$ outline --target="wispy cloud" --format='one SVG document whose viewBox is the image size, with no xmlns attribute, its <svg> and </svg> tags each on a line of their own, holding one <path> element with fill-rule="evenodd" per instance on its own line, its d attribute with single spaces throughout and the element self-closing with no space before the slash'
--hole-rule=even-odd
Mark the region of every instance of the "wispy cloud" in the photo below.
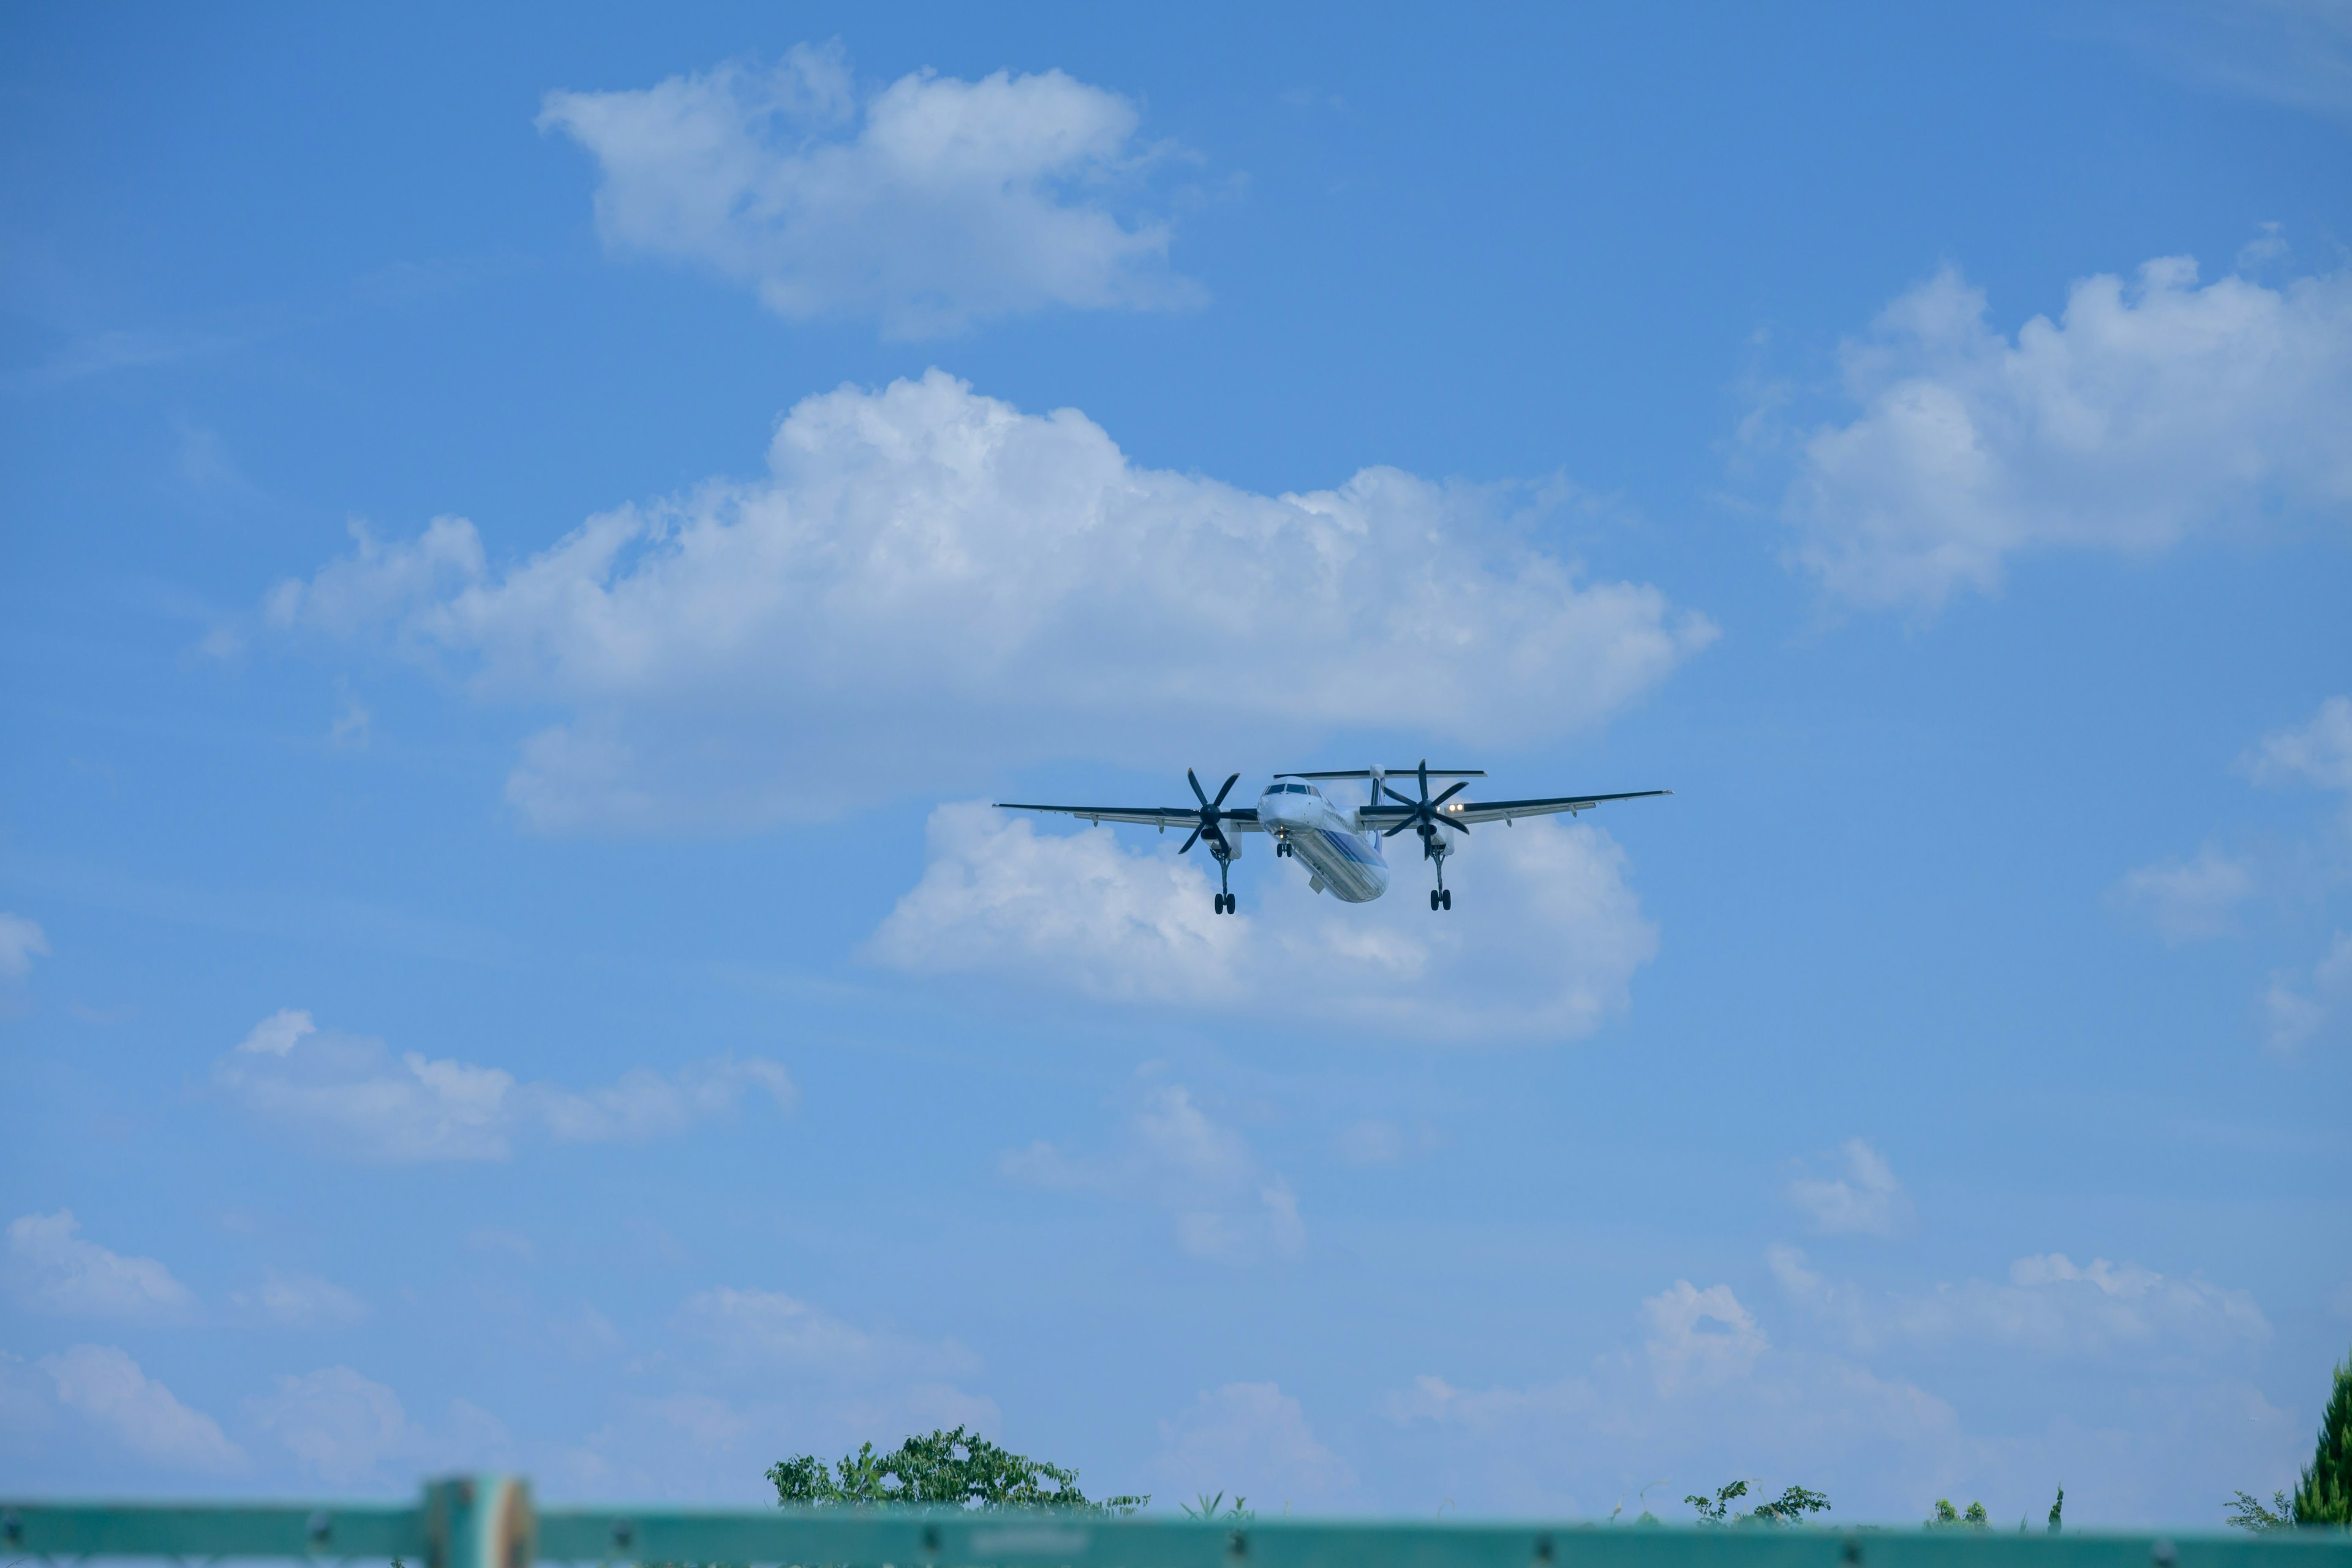
<svg viewBox="0 0 2352 1568">
<path fill-rule="evenodd" d="M 2261 1002 L 2267 1046 L 2284 1055 L 2315 1043 L 2335 1041 L 2352 1031 L 2352 932 L 2337 931 L 2327 951 L 2305 975 L 2289 971 L 2274 972 Z"/>
<path fill-rule="evenodd" d="M 2225 855 L 2209 844 L 2189 860 L 2168 859 L 2129 871 L 2110 893 L 2111 902 L 2147 920 L 2167 942 L 2175 943 L 2224 934 L 2231 929 L 2234 910 L 2255 892 L 2256 883 L 2252 862 Z"/>
<path fill-rule="evenodd" d="M 1155 1205 L 1169 1214 L 1179 1246 L 1190 1256 L 1228 1264 L 1294 1255 L 1302 1247 L 1306 1234 L 1295 1194 L 1286 1177 L 1265 1167 L 1240 1132 L 1210 1118 L 1184 1086 L 1166 1085 L 1153 1087 L 1125 1122 L 1123 1148 L 1107 1157 L 1073 1156 L 1043 1141 L 1003 1156 L 1001 1168 L 1011 1180 L 1050 1189 L 1090 1191 Z"/>
<path fill-rule="evenodd" d="M 118 1254 L 81 1236 L 79 1221 L 68 1208 L 51 1214 L 21 1215 L 7 1229 L 7 1278 L 14 1296 L 29 1310 L 57 1316 L 142 1321 L 184 1319 L 195 1311 L 194 1294 L 158 1259 Z"/>
<path fill-rule="evenodd" d="M 49 956 L 51 951 L 44 930 L 37 921 L 11 912 L 0 911 L 0 983 L 23 981 L 30 973 L 34 958 Z"/>
<path fill-rule="evenodd" d="M 1822 1234 L 1862 1234 L 1884 1237 L 1896 1234 L 1911 1221 L 1912 1205 L 1885 1159 L 1861 1138 L 1853 1138 L 1843 1144 L 1843 1173 L 1832 1177 L 1800 1175 L 1790 1182 L 1789 1197 L 1809 1216 L 1815 1229 Z"/>
<path fill-rule="evenodd" d="M 408 1051 L 395 1059 L 381 1041 L 319 1030 L 308 1012 L 288 1008 L 261 1022 L 236 1048 L 215 1063 L 213 1082 L 258 1117 L 288 1126 L 331 1154 L 386 1163 L 505 1159 L 526 1133 L 578 1142 L 634 1142 L 682 1133 L 699 1122 L 731 1113 L 747 1093 L 756 1091 L 788 1110 L 797 1095 L 783 1068 L 760 1058 L 717 1058 L 690 1065 L 671 1077 L 635 1068 L 609 1085 L 579 1091 L 546 1082 L 521 1082 L 508 1071 Z"/>
<path fill-rule="evenodd" d="M 1180 1496 L 1223 1491 L 1229 1499 L 1247 1498 L 1267 1512 L 1330 1508 L 1351 1494 L 1357 1481 L 1352 1468 L 1317 1436 L 1299 1401 L 1273 1383 L 1232 1383 L 1203 1392 L 1175 1418 L 1160 1423 L 1160 1447 L 1152 1466 L 1165 1491 Z"/>
<path fill-rule="evenodd" d="M 1830 1281 L 1809 1268 L 1801 1251 L 1776 1246 L 1768 1258 L 1786 1298 L 1832 1325 L 1854 1348 L 1864 1352 L 1896 1343 L 1942 1344 L 1975 1342 L 2054 1354 L 2077 1355 L 2120 1352 L 2209 1354 L 2268 1340 L 2270 1326 L 2249 1293 L 2100 1258 L 2079 1266 L 2064 1254 L 2029 1256 L 2012 1262 L 2005 1282 L 1971 1279 L 1923 1292 L 1874 1293 Z"/>
<path fill-rule="evenodd" d="M 122 1449 L 138 1458 L 173 1468 L 205 1474 L 218 1474 L 243 1468 L 247 1457 L 211 1417 L 181 1403 L 163 1383 L 148 1376 L 131 1357 L 117 1347 L 81 1343 L 40 1360 L 38 1364 L 52 1381 L 58 1403 Z"/>
</svg>

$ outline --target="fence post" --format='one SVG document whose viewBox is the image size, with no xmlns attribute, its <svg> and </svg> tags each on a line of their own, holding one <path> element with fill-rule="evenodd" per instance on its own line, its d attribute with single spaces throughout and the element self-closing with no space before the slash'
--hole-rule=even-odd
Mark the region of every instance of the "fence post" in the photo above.
<svg viewBox="0 0 2352 1568">
<path fill-rule="evenodd" d="M 426 1568 L 530 1568 L 536 1555 L 536 1521 L 527 1479 L 492 1473 L 433 1480 L 425 1489 L 425 1509 L 429 1555 Z"/>
</svg>

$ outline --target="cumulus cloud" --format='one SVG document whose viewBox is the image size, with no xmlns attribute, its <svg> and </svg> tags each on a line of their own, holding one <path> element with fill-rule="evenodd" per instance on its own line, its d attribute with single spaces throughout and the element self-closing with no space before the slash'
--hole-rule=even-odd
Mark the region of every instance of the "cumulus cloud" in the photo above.
<svg viewBox="0 0 2352 1568">
<path fill-rule="evenodd" d="M 772 68 L 736 62 L 628 91 L 548 93 L 538 124 L 568 134 L 599 161 L 596 226 L 609 248 L 700 265 L 753 289 L 767 308 L 792 321 L 834 314 L 878 316 L 887 336 L 913 337 L 956 331 L 975 321 L 1058 306 L 1083 310 L 1168 308 L 1197 301 L 1200 290 L 1167 269 L 1168 222 L 1118 211 L 1118 197 L 1137 195 L 1140 174 L 1168 150 L 1137 145 L 1139 113 L 1128 99 L 1054 70 L 963 80 L 922 70 L 874 91 L 860 90 L 840 47 L 799 46 Z"/>
<path fill-rule="evenodd" d="M 965 1376 L 980 1370 L 976 1356 L 952 1341 L 929 1344 L 856 1327 L 783 1292 L 721 1288 L 695 1293 L 685 1301 L 676 1318 L 681 1332 L 718 1352 L 725 1363 L 739 1370 L 820 1374 L 830 1378 L 870 1378 L 881 1375 Z"/>
<path fill-rule="evenodd" d="M 163 1263 L 153 1258 L 117 1254 L 80 1236 L 79 1221 L 68 1208 L 51 1215 L 24 1215 L 10 1223 L 7 1233 L 9 1283 L 17 1300 L 31 1310 L 58 1316 L 154 1321 L 187 1317 L 195 1308 L 194 1295 Z"/>
<path fill-rule="evenodd" d="M 0 981 L 19 982 L 29 974 L 33 958 L 49 956 L 50 949 L 43 928 L 32 920 L 11 912 L 0 911 Z"/>
<path fill-rule="evenodd" d="M 873 961 L 912 973 L 974 975 L 1115 1002 L 1171 1003 L 1206 1010 L 1286 1014 L 1348 1027 L 1443 1040 L 1580 1037 L 1629 1005 L 1633 973 L 1656 953 L 1657 933 L 1625 879 L 1626 855 L 1603 830 L 1541 818 L 1481 829 L 1447 868 L 1456 909 L 1433 917 L 1422 901 L 1418 858 L 1401 858 L 1393 868 L 1397 890 L 1370 905 L 1343 906 L 1311 892 L 1303 873 L 1277 861 L 1240 915 L 1213 915 L 1213 875 L 1164 835 L 1129 848 L 1109 826 L 1042 833 L 1028 819 L 975 805 L 940 806 L 929 820 L 928 868 L 867 944 Z"/>
<path fill-rule="evenodd" d="M 258 1116 L 293 1128 L 334 1152 L 362 1161 L 393 1163 L 507 1159 L 519 1137 L 533 1132 L 565 1142 L 633 1142 L 682 1133 L 698 1123 L 730 1113 L 747 1092 L 757 1090 L 789 1110 L 796 1094 L 783 1068 L 764 1058 L 718 1058 L 690 1065 L 671 1077 L 635 1068 L 609 1086 L 578 1091 L 545 1082 L 520 1082 L 506 1070 L 406 1052 L 395 1060 L 382 1042 L 320 1030 L 306 1011 L 288 1008 L 264 1020 L 213 1068 L 215 1084 Z"/>
<path fill-rule="evenodd" d="M 373 1478 L 382 1461 L 412 1444 L 412 1429 L 406 1412 L 393 1390 L 340 1364 L 299 1376 L 281 1375 L 272 1394 L 249 1403 L 249 1414 L 259 1427 L 276 1436 L 304 1468 L 331 1484 L 349 1484 Z"/>
<path fill-rule="evenodd" d="M 182 1404 L 163 1383 L 148 1377 L 133 1359 L 119 1348 L 81 1343 L 37 1363 L 52 1380 L 58 1403 L 116 1444 L 140 1458 L 177 1469 L 216 1475 L 243 1467 L 246 1456 L 212 1418 Z"/>
<path fill-rule="evenodd" d="M 2131 870 L 2110 893 L 2112 902 L 2149 921 L 2167 942 L 2174 943 L 2224 934 L 2231 928 L 2232 911 L 2256 890 L 2252 864 L 2207 846 L 2191 860 L 2170 859 Z"/>
<path fill-rule="evenodd" d="M 1477 745 L 1529 745 L 1593 726 L 1651 689 L 1716 633 L 1647 585 L 1585 582 L 1575 564 L 1537 550 L 1491 491 L 1437 485 L 1390 468 L 1367 468 L 1336 489 L 1271 497 L 1129 462 L 1102 429 L 1073 409 L 1030 416 L 936 371 L 871 392 L 850 387 L 803 400 L 781 423 L 762 480 L 713 480 L 680 496 L 602 514 L 530 560 L 493 569 L 470 521 L 441 518 L 415 540 L 383 543 L 361 529 L 353 553 L 268 595 L 273 625 L 389 647 L 463 674 L 482 700 L 569 710 L 570 718 L 527 739 L 506 795 L 541 830 L 670 831 L 751 826 L 833 815 L 884 795 L 970 788 L 1007 763 L 1061 753 L 1141 764 L 1304 745 L 1334 731 L 1394 731 Z"/>
<path fill-rule="evenodd" d="M 1885 1237 L 1898 1233 L 1911 1220 L 1912 1205 L 1886 1160 L 1859 1137 L 1843 1144 L 1844 1173 L 1829 1179 L 1801 1175 L 1790 1183 L 1789 1197 L 1810 1216 L 1815 1230 L 1824 1234 L 1860 1234 Z"/>
<path fill-rule="evenodd" d="M 2195 533 L 2244 525 L 2276 510 L 2340 515 L 2352 498 L 2352 272 L 2304 278 L 2274 289 L 2233 275 L 2200 288 L 2194 260 L 2169 257 L 2145 263 L 2130 281 L 2103 274 L 2074 284 L 2059 321 L 2035 316 L 2011 340 L 1988 326 L 1986 297 L 1949 268 L 1888 305 L 1866 337 L 1843 348 L 1844 386 L 1861 413 L 1806 435 L 1783 513 L 1796 533 L 1795 558 L 1833 594 L 1863 605 L 1937 606 L 1956 591 L 1996 589 L 2010 557 L 2033 549 L 2076 546 L 2149 554 Z"/>
<path fill-rule="evenodd" d="M 1125 1148 L 1108 1159 L 1073 1158 L 1043 1140 L 1003 1158 L 1002 1170 L 1012 1180 L 1051 1189 L 1089 1191 L 1155 1204 L 1170 1215 L 1180 1247 L 1191 1256 L 1231 1264 L 1297 1253 L 1306 1231 L 1295 1194 L 1286 1178 L 1265 1168 L 1239 1132 L 1211 1119 L 1181 1085 L 1155 1086 L 1127 1121 Z"/>
<path fill-rule="evenodd" d="M 1356 1484 L 1351 1468 L 1317 1438 L 1299 1402 L 1273 1383 L 1234 1383 L 1203 1393 L 1172 1420 L 1160 1423 L 1161 1447 L 1153 1464 L 1165 1490 L 1195 1494 L 1214 1491 L 1255 1499 L 1263 1510 L 1280 1510 L 1294 1503 L 1304 1509 L 1328 1506 L 1346 1496 Z"/>
<path fill-rule="evenodd" d="M 1918 1293 L 1871 1293 L 1829 1281 L 1808 1268 L 1802 1252 L 1780 1246 L 1767 1255 L 1786 1298 L 1825 1321 L 1860 1352 L 1896 1343 L 1941 1344 L 1973 1342 L 2057 1355 L 2142 1352 L 2210 1354 L 2268 1340 L 2268 1322 L 2249 1293 L 2100 1258 L 2077 1266 L 2064 1254 L 2028 1256 L 2013 1262 L 2005 1283 L 1975 1279 Z"/>
<path fill-rule="evenodd" d="M 2273 974 L 2262 1001 L 2266 1043 L 2274 1052 L 2290 1053 L 2316 1041 L 2342 1038 L 2352 1021 L 2352 932 L 2337 931 L 2327 952 L 2305 977 L 2284 971 Z"/>
</svg>

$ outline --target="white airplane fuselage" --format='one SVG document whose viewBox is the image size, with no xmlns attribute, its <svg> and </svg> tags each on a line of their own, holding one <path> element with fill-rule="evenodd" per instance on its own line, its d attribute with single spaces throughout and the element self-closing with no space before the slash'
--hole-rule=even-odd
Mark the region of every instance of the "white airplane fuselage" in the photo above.
<svg viewBox="0 0 2352 1568">
<path fill-rule="evenodd" d="M 1311 785 L 1279 779 L 1266 789 L 1257 804 L 1258 824 L 1306 866 L 1322 889 L 1347 902 L 1362 903 L 1381 898 L 1388 889 L 1391 875 L 1379 836 L 1358 831 L 1354 810 L 1339 808 Z"/>
</svg>

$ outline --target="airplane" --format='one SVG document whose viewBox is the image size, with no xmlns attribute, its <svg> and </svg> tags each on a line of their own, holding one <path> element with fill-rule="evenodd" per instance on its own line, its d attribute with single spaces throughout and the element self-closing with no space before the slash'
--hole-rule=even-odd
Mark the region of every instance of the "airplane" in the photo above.
<svg viewBox="0 0 2352 1568">
<path fill-rule="evenodd" d="M 1129 807 L 993 803 L 1000 809 L 1059 813 L 1090 821 L 1192 828 L 1179 854 L 1205 840 L 1219 867 L 1221 889 L 1214 898 L 1217 914 L 1235 913 L 1236 900 L 1229 887 L 1230 863 L 1242 853 L 1237 835 L 1261 831 L 1274 837 L 1276 857 L 1301 859 L 1309 870 L 1311 889 L 1352 903 L 1370 902 L 1385 894 L 1391 878 L 1382 843 L 1409 828 L 1419 834 L 1424 857 L 1434 865 L 1436 886 L 1429 894 L 1432 911 L 1452 910 L 1452 896 L 1444 884 L 1444 860 L 1459 849 L 1446 832 L 1466 835 L 1472 825 L 1565 812 L 1572 815 L 1603 803 L 1670 795 L 1666 790 L 1486 802 L 1455 801 L 1470 779 L 1486 777 L 1484 770 L 1431 769 L 1424 758 L 1416 767 L 1276 773 L 1254 807 L 1225 808 L 1223 803 L 1241 775 L 1235 772 L 1212 798 L 1191 769 L 1187 773 L 1197 807 Z M 1366 805 L 1345 808 L 1324 795 L 1317 781 L 1363 780 L 1370 784 Z M 1406 796 L 1386 782 L 1402 774 L 1418 778 L 1419 797 Z M 1428 790 L 1432 778 L 1456 781 L 1433 799 Z"/>
</svg>

